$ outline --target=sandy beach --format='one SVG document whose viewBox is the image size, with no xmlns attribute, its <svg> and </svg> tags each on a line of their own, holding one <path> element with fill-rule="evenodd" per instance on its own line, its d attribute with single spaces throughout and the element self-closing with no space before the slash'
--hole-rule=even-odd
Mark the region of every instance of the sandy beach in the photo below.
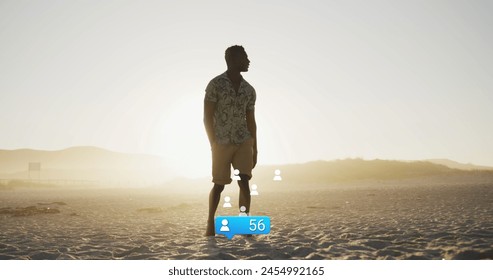
<svg viewBox="0 0 493 280">
<path fill-rule="evenodd" d="M 305 188 L 301 186 L 283 189 L 281 185 L 258 189 L 260 195 L 252 197 L 252 215 L 270 215 L 272 226 L 270 235 L 236 236 L 230 241 L 223 236 L 204 237 L 207 212 L 207 194 L 209 185 L 205 185 L 203 192 L 191 194 L 170 194 L 159 189 L 106 189 L 46 188 L 42 189 L 20 188 L 0 191 L 0 259 L 250 259 L 493 259 L 493 183 L 483 182 L 429 183 L 425 180 L 414 180 L 406 182 L 367 182 Z M 238 187 L 230 184 L 222 194 L 231 196 L 233 208 L 219 208 L 217 215 L 238 215 L 237 202 Z"/>
</svg>

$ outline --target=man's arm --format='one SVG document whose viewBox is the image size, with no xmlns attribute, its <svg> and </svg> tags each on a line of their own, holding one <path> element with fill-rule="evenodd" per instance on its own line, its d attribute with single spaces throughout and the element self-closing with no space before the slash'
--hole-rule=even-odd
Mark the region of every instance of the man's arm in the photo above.
<svg viewBox="0 0 493 280">
<path fill-rule="evenodd" d="M 253 156 L 253 160 L 254 162 L 253 167 L 255 167 L 257 162 L 257 156 L 258 152 L 257 145 L 257 128 L 256 123 L 254 110 L 247 110 L 246 113 L 246 117 L 247 125 L 248 129 L 254 140 L 253 147 L 254 152 Z"/>
<path fill-rule="evenodd" d="M 204 124 L 207 134 L 211 146 L 212 148 L 212 145 L 215 141 L 215 137 L 213 125 L 213 121 L 216 103 L 217 102 L 205 101 L 204 102 L 204 119 L 203 117 Z"/>
</svg>

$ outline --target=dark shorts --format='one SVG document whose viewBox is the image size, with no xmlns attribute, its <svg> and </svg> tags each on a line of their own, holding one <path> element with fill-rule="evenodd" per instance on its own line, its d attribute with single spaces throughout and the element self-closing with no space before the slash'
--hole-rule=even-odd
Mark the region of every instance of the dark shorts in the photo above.
<svg viewBox="0 0 493 280">
<path fill-rule="evenodd" d="M 247 175 L 251 178 L 252 177 L 253 161 L 253 146 L 254 140 L 251 138 L 240 144 L 223 144 L 213 143 L 212 148 L 212 174 L 213 178 L 212 180 L 215 184 L 224 185 L 232 183 L 231 174 L 231 164 L 234 169 L 238 169 L 240 173 Z"/>
</svg>

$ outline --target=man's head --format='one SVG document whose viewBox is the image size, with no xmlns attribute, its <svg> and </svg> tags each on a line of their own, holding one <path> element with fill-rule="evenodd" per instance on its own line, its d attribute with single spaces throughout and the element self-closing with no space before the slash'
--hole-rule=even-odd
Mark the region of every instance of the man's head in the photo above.
<svg viewBox="0 0 493 280">
<path fill-rule="evenodd" d="M 228 68 L 232 70 L 236 70 L 240 72 L 244 72 L 248 71 L 250 61 L 243 47 L 238 45 L 234 45 L 226 49 L 225 53 L 225 57 Z"/>
</svg>

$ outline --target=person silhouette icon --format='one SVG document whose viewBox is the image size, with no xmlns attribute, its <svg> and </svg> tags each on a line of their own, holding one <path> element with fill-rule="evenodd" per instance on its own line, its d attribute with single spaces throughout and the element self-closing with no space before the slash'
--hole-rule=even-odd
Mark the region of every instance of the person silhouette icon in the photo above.
<svg viewBox="0 0 493 280">
<path fill-rule="evenodd" d="M 275 181 L 282 181 L 281 175 L 280 177 L 281 171 L 278 169 L 275 170 L 275 175 L 273 179 Z"/>
<path fill-rule="evenodd" d="M 251 190 L 250 195 L 255 196 L 259 195 L 257 190 L 257 186 L 256 184 L 252 184 L 252 192 Z"/>
<path fill-rule="evenodd" d="M 245 206 L 241 206 L 240 209 L 239 217 L 240 216 L 248 216 L 246 212 L 246 208 Z"/>
<path fill-rule="evenodd" d="M 228 226 L 228 222 L 229 223 L 227 219 L 223 219 L 221 222 L 222 225 L 220 229 L 221 232 L 229 232 L 230 230 Z"/>
<path fill-rule="evenodd" d="M 234 169 L 233 175 L 234 173 L 233 180 L 237 181 L 242 179 L 241 178 L 240 175 L 239 177 L 240 171 L 238 169 Z"/>
<path fill-rule="evenodd" d="M 230 197 L 228 196 L 227 195 L 224 199 L 225 203 L 224 201 L 223 207 L 226 208 L 232 207 L 231 203 L 230 202 Z"/>
</svg>

